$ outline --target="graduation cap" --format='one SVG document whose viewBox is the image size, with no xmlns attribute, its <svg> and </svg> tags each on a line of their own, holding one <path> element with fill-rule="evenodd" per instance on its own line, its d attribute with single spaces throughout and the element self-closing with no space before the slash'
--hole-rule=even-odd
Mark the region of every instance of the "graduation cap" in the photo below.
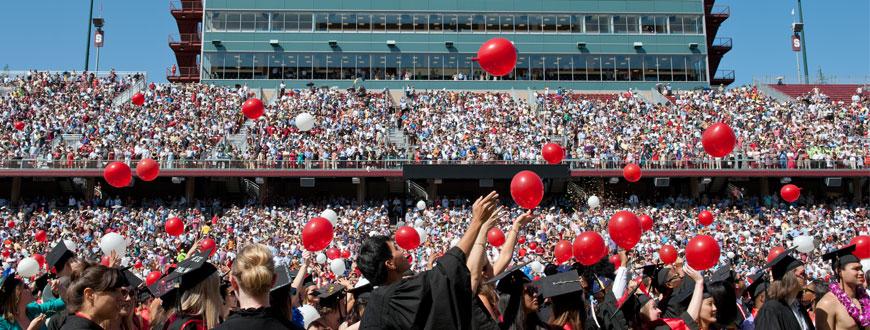
<svg viewBox="0 0 870 330">
<path fill-rule="evenodd" d="M 791 256 L 790 254 L 795 248 L 791 248 L 780 254 L 772 261 L 765 265 L 765 268 L 770 268 L 773 281 L 781 280 L 786 273 L 799 267 L 804 265 L 803 262 Z"/>
<path fill-rule="evenodd" d="M 655 264 L 651 265 L 648 265 L 641 267 L 643 275 L 652 279 L 652 286 L 655 288 L 660 288 L 664 286 L 671 279 L 670 274 L 670 268 L 666 268 L 663 264 Z"/>
<path fill-rule="evenodd" d="M 757 273 L 750 276 L 751 283 L 747 286 L 746 291 L 751 295 L 749 296 L 753 299 L 766 290 L 769 284 L 765 277 L 765 273 L 763 271 Z"/>
<path fill-rule="evenodd" d="M 302 287 L 305 288 L 312 285 L 315 285 L 314 277 L 310 274 L 306 274 L 302 282 Z"/>
<path fill-rule="evenodd" d="M 639 286 L 634 288 L 623 302 L 617 309 L 614 313 L 610 315 L 610 319 L 617 315 L 618 311 L 622 311 L 623 315 L 630 316 L 638 315 L 643 306 L 652 299 L 652 298 L 643 292 L 637 293 Z"/>
<path fill-rule="evenodd" d="M 523 263 L 514 266 L 492 278 L 488 283 L 496 283 L 496 290 L 504 293 L 512 291 L 526 283 L 530 283 L 531 281 L 521 269 L 527 264 Z"/>
<path fill-rule="evenodd" d="M 207 262 L 211 249 L 205 251 L 201 251 L 189 257 L 179 264 L 177 268 L 167 275 L 162 278 L 148 289 L 157 297 L 160 297 L 168 306 L 172 307 L 175 301 L 181 294 L 197 285 L 218 271 L 216 267 Z"/>
<path fill-rule="evenodd" d="M 724 265 L 718 268 L 710 277 L 709 280 L 705 281 L 707 283 L 730 282 L 734 283 L 737 274 L 733 271 L 729 265 Z"/>
<path fill-rule="evenodd" d="M 594 294 L 606 289 L 612 282 L 613 281 L 606 277 L 601 277 L 596 274 L 594 276 L 595 281 L 593 281 L 591 288 L 591 293 Z"/>
<path fill-rule="evenodd" d="M 122 269 L 122 273 L 129 287 L 131 287 L 138 288 L 144 281 L 132 272 L 128 269 L 130 268 L 124 268 L 126 269 Z"/>
<path fill-rule="evenodd" d="M 354 286 L 354 287 L 347 290 L 351 294 L 358 298 L 363 294 L 372 291 L 373 287 L 369 281 L 365 277 L 361 277 Z"/>
<path fill-rule="evenodd" d="M 345 286 L 338 283 L 331 283 L 326 286 L 319 288 L 315 291 L 319 299 L 319 304 L 322 306 L 334 306 L 346 292 Z"/>
<path fill-rule="evenodd" d="M 42 292 L 47 285 L 51 274 L 45 273 L 37 277 L 34 281 L 34 288 L 33 290 L 34 296 L 39 296 L 39 293 Z"/>
<path fill-rule="evenodd" d="M 571 271 L 550 275 L 541 280 L 542 282 L 542 293 L 544 298 L 564 295 L 582 291 L 583 289 L 580 283 L 580 277 L 576 270 L 571 270 Z"/>
<path fill-rule="evenodd" d="M 822 261 L 832 261 L 832 269 L 836 272 L 838 272 L 839 268 L 852 263 L 860 263 L 860 261 L 853 253 L 856 249 L 856 245 L 854 244 L 822 255 Z"/>
<path fill-rule="evenodd" d="M 290 273 L 286 265 L 278 265 L 275 267 L 276 277 L 275 285 L 271 288 L 271 293 L 276 291 L 287 287 L 291 284 L 293 279 L 290 277 Z"/>
<path fill-rule="evenodd" d="M 57 243 L 47 256 L 48 266 L 54 268 L 58 271 L 62 270 L 63 267 L 68 260 L 76 256 L 74 252 L 68 249 L 63 240 Z"/>
</svg>

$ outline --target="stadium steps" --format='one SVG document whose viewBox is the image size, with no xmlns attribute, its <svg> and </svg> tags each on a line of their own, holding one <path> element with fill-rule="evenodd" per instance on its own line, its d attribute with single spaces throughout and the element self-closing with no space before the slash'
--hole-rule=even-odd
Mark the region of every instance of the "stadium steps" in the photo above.
<svg viewBox="0 0 870 330">
<path fill-rule="evenodd" d="M 818 88 L 821 93 L 828 96 L 833 101 L 841 101 L 845 103 L 850 103 L 852 95 L 855 95 L 857 89 L 862 87 L 862 85 L 856 84 L 781 84 L 783 85 L 773 84 L 770 87 L 776 90 L 794 98 L 801 97 L 806 95 L 812 93 L 814 88 Z M 865 95 L 868 91 L 864 91 Z"/>
<path fill-rule="evenodd" d="M 60 139 L 55 139 L 52 146 L 57 147 L 61 141 L 67 146 L 77 149 L 82 145 L 81 141 L 84 135 L 80 134 L 62 134 Z"/>
<path fill-rule="evenodd" d="M 396 146 L 401 149 L 406 150 L 409 144 L 409 139 L 405 133 L 399 128 L 390 128 L 388 132 L 388 142 Z"/>
<path fill-rule="evenodd" d="M 771 97 L 780 102 L 790 102 L 794 101 L 794 98 L 781 92 L 770 85 L 766 84 L 758 84 L 757 87 L 758 91 L 767 96 Z"/>
<path fill-rule="evenodd" d="M 228 180 L 226 180 L 226 187 L 227 193 L 232 194 L 237 194 L 241 192 L 240 178 L 228 178 Z"/>
<path fill-rule="evenodd" d="M 664 105 L 669 104 L 674 104 L 673 100 L 670 99 L 663 95 L 657 90 L 654 88 L 648 91 L 638 91 L 639 94 L 643 96 L 648 101 L 652 104 L 660 104 Z"/>
<path fill-rule="evenodd" d="M 146 79 L 141 79 L 132 85 L 126 90 L 120 94 L 115 97 L 112 102 L 112 107 L 116 108 L 120 106 L 125 103 L 129 102 L 133 95 L 145 89 L 146 87 Z"/>
<path fill-rule="evenodd" d="M 710 192 L 717 192 L 721 190 L 725 184 L 726 182 L 726 178 L 722 177 L 717 177 L 715 178 L 714 178 L 712 183 L 710 186 Z"/>
</svg>

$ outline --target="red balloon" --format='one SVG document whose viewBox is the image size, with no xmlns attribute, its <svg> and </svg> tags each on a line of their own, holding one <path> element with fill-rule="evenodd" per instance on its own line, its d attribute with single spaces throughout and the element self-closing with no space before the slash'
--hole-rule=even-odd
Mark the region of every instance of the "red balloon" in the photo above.
<svg viewBox="0 0 870 330">
<path fill-rule="evenodd" d="M 109 267 L 110 265 L 110 260 L 109 256 L 103 256 L 101 259 L 101 260 L 100 264 L 104 266 Z"/>
<path fill-rule="evenodd" d="M 316 252 L 324 249 L 329 245 L 333 238 L 334 233 L 332 224 L 325 218 L 321 217 L 315 217 L 308 222 L 303 229 L 302 233 L 303 245 L 306 250 Z"/>
<path fill-rule="evenodd" d="M 641 176 L 641 168 L 637 165 L 632 163 L 625 166 L 623 170 L 623 175 L 625 179 L 629 182 L 636 182 L 640 180 Z"/>
<path fill-rule="evenodd" d="M 526 242 L 526 241 L 525 237 L 522 236 L 518 238 L 518 243 L 521 244 L 525 244 Z"/>
<path fill-rule="evenodd" d="M 619 268 L 621 265 L 621 260 L 619 256 L 620 255 L 611 255 L 609 258 L 610 263 L 611 263 L 615 266 L 613 267 Z"/>
<path fill-rule="evenodd" d="M 165 224 L 165 231 L 171 236 L 178 236 L 184 233 L 184 225 L 181 219 L 177 218 L 178 217 L 174 217 L 167 220 Z"/>
<path fill-rule="evenodd" d="M 780 246 L 776 246 L 776 247 L 771 248 L 767 257 L 767 262 L 769 263 L 775 259 L 778 256 L 786 251 L 784 247 Z"/>
<path fill-rule="evenodd" d="M 487 239 L 490 244 L 494 246 L 498 247 L 502 246 L 505 242 L 505 236 L 503 232 L 498 228 L 492 227 L 487 233 Z"/>
<path fill-rule="evenodd" d="M 218 223 L 219 219 L 217 215 L 214 215 L 211 220 L 211 222 L 214 226 L 215 225 Z"/>
<path fill-rule="evenodd" d="M 538 206 L 543 198 L 544 190 L 543 183 L 540 177 L 534 172 L 528 170 L 524 170 L 516 174 L 511 181 L 510 190 L 513 200 L 520 206 L 526 209 L 533 209 Z"/>
<path fill-rule="evenodd" d="M 341 254 L 341 251 L 337 248 L 333 247 L 326 250 L 326 253 L 325 253 L 328 259 L 331 260 L 340 258 Z"/>
<path fill-rule="evenodd" d="M 620 211 L 612 216 L 608 224 L 608 231 L 612 240 L 620 247 L 626 250 L 632 249 L 640 240 L 642 229 L 640 221 L 634 214 L 628 211 Z"/>
<path fill-rule="evenodd" d="M 645 214 L 639 217 L 641 223 L 642 229 L 644 232 L 648 231 L 652 229 L 654 224 L 653 219 L 649 216 Z"/>
<path fill-rule="evenodd" d="M 45 265 L 46 261 L 45 257 L 41 254 L 35 254 L 32 256 L 38 263 L 40 268 L 43 268 Z"/>
<path fill-rule="evenodd" d="M 556 260 L 556 264 L 561 264 L 569 260 L 574 256 L 573 251 L 572 243 L 566 240 L 562 240 L 557 243 L 554 249 L 554 253 Z"/>
<path fill-rule="evenodd" d="M 19 131 L 25 130 L 24 129 L 25 127 L 25 123 L 20 121 L 16 121 L 14 124 L 14 128 Z"/>
<path fill-rule="evenodd" d="M 523 257 L 527 254 L 527 250 L 524 248 L 520 248 L 518 251 L 518 253 L 519 257 Z"/>
<path fill-rule="evenodd" d="M 787 184 L 782 187 L 780 191 L 780 194 L 783 199 L 784 200 L 790 203 L 797 201 L 800 195 L 800 189 L 795 185 L 791 184 Z"/>
<path fill-rule="evenodd" d="M 144 104 L 145 100 L 145 98 L 143 94 L 141 93 L 135 93 L 131 98 L 132 105 L 133 104 L 137 106 L 141 106 Z"/>
<path fill-rule="evenodd" d="M 712 125 L 703 132 L 702 139 L 703 148 L 711 156 L 721 158 L 731 153 L 736 144 L 736 137 L 732 129 L 726 124 L 720 122 Z"/>
<path fill-rule="evenodd" d="M 533 250 L 536 250 L 538 246 L 538 243 L 533 241 L 529 243 L 529 248 Z"/>
<path fill-rule="evenodd" d="M 477 62 L 483 70 L 494 76 L 503 76 L 508 74 L 513 71 L 517 61 L 517 50 L 512 42 L 503 38 L 493 38 L 484 43 L 477 52 L 477 57 L 471 59 Z"/>
<path fill-rule="evenodd" d="M 47 239 L 47 234 L 45 230 L 38 230 L 35 234 L 35 238 L 37 242 L 45 242 Z"/>
<path fill-rule="evenodd" d="M 255 98 L 251 98 L 243 103 L 242 109 L 244 116 L 250 119 L 255 120 L 262 116 L 264 113 L 264 106 L 261 100 Z"/>
<path fill-rule="evenodd" d="M 539 255 L 543 255 L 544 251 L 543 247 L 539 246 L 539 247 L 535 249 L 535 253 Z"/>
<path fill-rule="evenodd" d="M 132 173 L 130 168 L 127 164 L 120 162 L 112 162 L 105 167 L 103 175 L 107 183 L 112 186 L 116 188 L 122 188 L 128 186 L 132 178 Z"/>
<path fill-rule="evenodd" d="M 661 261 L 665 264 L 672 264 L 677 261 L 678 254 L 676 249 L 671 245 L 663 245 L 659 250 L 659 254 Z"/>
<path fill-rule="evenodd" d="M 863 235 L 861 236 L 856 236 L 850 241 L 849 245 L 856 245 L 856 248 L 853 254 L 860 259 L 865 259 L 870 258 L 870 236 Z"/>
<path fill-rule="evenodd" d="M 152 181 L 158 177 L 159 173 L 159 164 L 154 160 L 150 158 L 144 158 L 137 163 L 136 169 L 136 173 L 139 178 L 144 181 Z"/>
<path fill-rule="evenodd" d="M 3 258 L 7 258 L 11 255 L 11 251 L 8 249 L 4 249 L 0 255 L 2 255 Z"/>
<path fill-rule="evenodd" d="M 15 222 L 10 220 L 10 221 L 7 222 L 7 227 L 10 228 L 14 228 L 16 224 Z"/>
<path fill-rule="evenodd" d="M 211 250 L 210 254 L 208 255 L 213 256 L 217 251 L 216 246 L 216 242 L 211 238 L 205 238 L 200 244 L 200 251 L 204 251 Z"/>
<path fill-rule="evenodd" d="M 407 226 L 402 226 L 396 230 L 395 236 L 395 240 L 398 245 L 402 248 L 406 250 L 412 250 L 417 248 L 420 244 L 420 238 L 419 234 L 413 227 Z"/>
<path fill-rule="evenodd" d="M 557 144 L 553 143 L 548 143 L 543 146 L 542 151 L 542 155 L 545 160 L 550 164 L 560 164 L 564 157 L 564 151 L 562 147 Z"/>
<path fill-rule="evenodd" d="M 351 257 L 351 254 L 349 250 L 342 250 L 341 253 L 341 258 L 347 259 Z"/>
<path fill-rule="evenodd" d="M 706 270 L 716 265 L 720 255 L 720 248 L 717 241 L 712 237 L 708 235 L 698 235 L 690 240 L 686 247 L 686 259 L 689 265 L 696 270 Z"/>
<path fill-rule="evenodd" d="M 698 216 L 699 223 L 704 226 L 708 226 L 712 224 L 714 219 L 713 215 L 710 211 L 705 210 L 701 212 L 700 212 Z"/>
<path fill-rule="evenodd" d="M 157 271 L 151 271 L 146 277 L 146 286 L 150 286 L 156 283 L 162 276 L 161 272 Z"/>
<path fill-rule="evenodd" d="M 575 259 L 582 264 L 588 266 L 595 264 L 608 253 L 608 251 L 603 238 L 596 232 L 587 231 L 580 234 L 575 240 L 573 244 L 573 250 Z"/>
<path fill-rule="evenodd" d="M 143 267 L 143 263 L 141 261 L 137 261 L 134 265 L 134 268 L 137 269 L 141 269 Z"/>
</svg>

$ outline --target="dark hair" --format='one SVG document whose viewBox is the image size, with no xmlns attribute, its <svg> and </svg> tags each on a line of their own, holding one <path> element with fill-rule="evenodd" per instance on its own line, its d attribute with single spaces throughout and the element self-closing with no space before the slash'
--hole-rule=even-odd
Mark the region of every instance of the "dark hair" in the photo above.
<svg viewBox="0 0 870 330">
<path fill-rule="evenodd" d="M 586 322 L 586 310 L 584 304 L 582 292 L 578 291 L 573 293 L 562 295 L 552 297 L 552 314 L 549 320 L 549 324 L 560 328 L 565 325 L 570 325 L 574 329 L 583 329 Z"/>
<path fill-rule="evenodd" d="M 707 288 L 714 301 L 717 310 L 716 313 L 716 324 L 721 325 L 722 328 L 726 328 L 736 321 L 738 312 L 736 303 L 737 299 L 733 282 L 726 281 L 724 282 L 717 282 L 709 284 Z"/>
<path fill-rule="evenodd" d="M 82 306 L 84 298 L 84 289 L 89 288 L 97 292 L 104 292 L 122 288 L 126 285 L 122 272 L 115 268 L 111 268 L 101 265 L 92 265 L 79 272 L 74 272 L 71 277 L 71 283 L 67 289 L 64 301 L 68 309 L 74 312 L 79 310 Z"/>
<path fill-rule="evenodd" d="M 2 284 L 0 288 L 0 317 L 4 318 L 8 321 L 15 322 L 15 314 L 17 314 L 17 309 L 20 299 L 17 288 L 24 283 L 19 279 L 10 275 Z"/>
<path fill-rule="evenodd" d="M 548 276 L 553 275 L 558 273 L 558 266 L 557 266 L 554 264 L 547 264 L 544 269 L 544 274 Z"/>
<path fill-rule="evenodd" d="M 363 241 L 358 252 L 357 265 L 364 277 L 374 286 L 379 286 L 385 283 L 387 279 L 388 271 L 384 263 L 393 257 L 389 247 L 388 242 L 392 240 L 387 236 L 379 235 L 367 238 Z"/>
</svg>

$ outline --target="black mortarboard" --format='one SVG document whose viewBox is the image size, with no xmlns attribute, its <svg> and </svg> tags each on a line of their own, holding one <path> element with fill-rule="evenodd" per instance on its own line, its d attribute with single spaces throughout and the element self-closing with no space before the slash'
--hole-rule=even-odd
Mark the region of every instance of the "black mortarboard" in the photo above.
<svg viewBox="0 0 870 330">
<path fill-rule="evenodd" d="M 794 269 L 804 265 L 804 263 L 790 255 L 791 251 L 793 251 L 793 248 L 787 250 L 779 255 L 765 266 L 766 268 L 770 268 L 773 280 L 781 280 L 784 275 L 788 272 Z"/>
<path fill-rule="evenodd" d="M 832 269 L 836 272 L 842 267 L 849 264 L 854 263 L 860 263 L 860 260 L 852 253 L 857 249 L 855 244 L 836 250 L 830 252 L 823 255 L 822 258 L 823 261 L 832 261 Z"/>
<path fill-rule="evenodd" d="M 726 265 L 723 265 L 716 270 L 710 277 L 708 281 L 704 281 L 707 283 L 728 282 L 734 282 L 736 275 L 732 270 L 730 266 Z"/>
<path fill-rule="evenodd" d="M 319 304 L 322 306 L 334 306 L 339 300 L 346 293 L 346 289 L 344 285 L 337 283 L 330 283 L 324 287 L 318 288 L 315 292 L 319 299 Z"/>
<path fill-rule="evenodd" d="M 275 269 L 276 277 L 275 283 L 271 290 L 272 291 L 281 290 L 279 289 L 285 288 L 291 284 L 293 280 L 290 276 L 289 271 L 286 265 L 276 265 Z"/>
<path fill-rule="evenodd" d="M 314 280 L 314 277 L 310 274 L 306 274 L 303 279 L 302 283 L 302 287 L 304 288 L 316 284 Z"/>
<path fill-rule="evenodd" d="M 694 292 L 695 281 L 687 277 L 683 279 L 683 280 L 680 286 L 673 294 L 673 300 L 677 302 L 682 303 L 692 296 Z"/>
<path fill-rule="evenodd" d="M 647 277 L 651 278 L 652 282 L 652 286 L 655 288 L 660 288 L 664 286 L 670 279 L 670 269 L 663 266 L 663 264 L 654 264 L 652 265 L 647 265 L 642 267 L 642 274 Z"/>
<path fill-rule="evenodd" d="M 128 269 L 123 269 L 122 271 L 123 275 L 127 282 L 128 286 L 138 288 L 143 282 L 144 281 Z"/>
<path fill-rule="evenodd" d="M 192 288 L 206 279 L 210 276 L 218 271 L 216 267 L 207 262 L 211 250 L 197 252 L 177 265 L 179 266 L 169 274 L 160 279 L 154 286 L 158 286 L 153 290 L 149 287 L 154 295 L 161 298 L 164 302 L 173 301 L 177 298 L 185 291 Z"/>
<path fill-rule="evenodd" d="M 48 267 L 54 267 L 58 272 L 61 271 L 65 263 L 70 259 L 76 256 L 72 251 L 68 249 L 63 240 L 57 243 L 47 256 Z"/>
<path fill-rule="evenodd" d="M 583 289 L 580 283 L 580 277 L 576 270 L 572 270 L 566 272 L 554 274 L 543 278 L 542 292 L 544 298 L 564 295 L 582 291 Z"/>
<path fill-rule="evenodd" d="M 644 293 L 637 294 L 639 287 L 635 287 L 629 294 L 626 298 L 613 314 L 610 315 L 611 320 L 619 311 L 622 311 L 623 315 L 631 317 L 631 316 L 638 315 L 643 306 L 653 298 Z"/>
<path fill-rule="evenodd" d="M 753 299 L 766 290 L 768 286 L 768 282 L 765 278 L 765 274 L 763 271 L 757 273 L 750 276 L 751 283 L 747 286 L 746 290 L 750 295 L 752 299 Z"/>
<path fill-rule="evenodd" d="M 35 296 L 38 296 L 38 293 L 42 292 L 43 290 L 47 285 L 49 280 L 50 275 L 49 273 L 45 273 L 37 277 L 34 281 L 34 292 L 33 290 Z"/>
<path fill-rule="evenodd" d="M 527 264 L 519 264 L 493 277 L 489 282 L 490 283 L 497 282 L 496 286 L 496 290 L 504 293 L 512 291 L 519 287 L 521 288 L 523 284 L 531 282 L 531 281 L 521 269 Z"/>
</svg>

